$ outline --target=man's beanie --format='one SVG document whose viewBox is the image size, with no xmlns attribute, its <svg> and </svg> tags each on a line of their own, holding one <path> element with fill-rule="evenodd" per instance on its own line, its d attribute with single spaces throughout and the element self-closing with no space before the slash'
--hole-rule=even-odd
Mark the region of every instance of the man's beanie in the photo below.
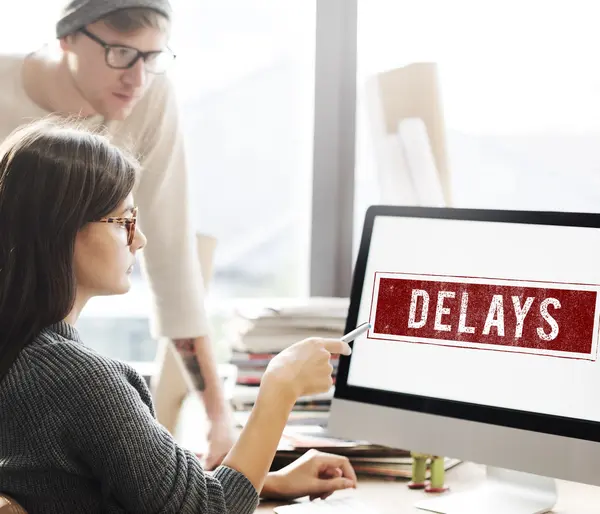
<svg viewBox="0 0 600 514">
<path fill-rule="evenodd" d="M 154 10 L 163 15 L 170 20 L 172 11 L 169 0 L 69 0 L 61 11 L 61 17 L 56 26 L 56 34 L 57 38 L 61 38 L 65 36 L 76 32 L 87 25 L 95 22 L 111 13 L 121 9 L 138 8 L 146 8 Z"/>
</svg>

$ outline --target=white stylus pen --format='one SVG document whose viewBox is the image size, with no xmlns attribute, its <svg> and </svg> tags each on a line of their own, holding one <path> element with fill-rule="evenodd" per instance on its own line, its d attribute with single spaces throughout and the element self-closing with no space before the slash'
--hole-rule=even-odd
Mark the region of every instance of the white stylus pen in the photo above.
<svg viewBox="0 0 600 514">
<path fill-rule="evenodd" d="M 371 323 L 367 322 L 360 325 L 355 329 L 341 337 L 341 341 L 348 343 L 352 342 L 352 341 L 365 332 L 371 327 Z"/>
</svg>

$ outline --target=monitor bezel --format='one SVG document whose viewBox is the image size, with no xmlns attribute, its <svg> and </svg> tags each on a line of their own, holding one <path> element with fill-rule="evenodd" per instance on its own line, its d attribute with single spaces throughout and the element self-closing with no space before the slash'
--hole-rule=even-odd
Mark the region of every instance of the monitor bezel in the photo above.
<svg viewBox="0 0 600 514">
<path fill-rule="evenodd" d="M 340 356 L 336 378 L 334 398 L 411 411 L 524 430 L 596 442 L 600 442 L 600 423 L 593 421 L 470 403 L 380 390 L 349 385 L 347 381 L 352 356 Z M 402 217 L 491 222 L 532 224 L 592 228 L 600 228 L 600 214 L 568 212 L 496 210 L 374 205 L 366 210 L 361 240 L 352 279 L 350 302 L 346 324 L 346 332 L 356 328 L 373 227 L 377 217 Z"/>
</svg>

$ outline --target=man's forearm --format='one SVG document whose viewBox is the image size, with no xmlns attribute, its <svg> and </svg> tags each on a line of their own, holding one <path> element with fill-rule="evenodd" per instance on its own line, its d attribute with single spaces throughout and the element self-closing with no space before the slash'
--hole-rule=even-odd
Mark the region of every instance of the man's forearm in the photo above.
<svg viewBox="0 0 600 514">
<path fill-rule="evenodd" d="M 223 390 L 211 344 L 209 337 L 203 337 L 175 340 L 174 344 L 178 352 L 182 359 L 187 371 L 196 390 L 202 392 L 206 410 L 208 417 L 212 420 L 230 414 L 226 405 Z"/>
</svg>

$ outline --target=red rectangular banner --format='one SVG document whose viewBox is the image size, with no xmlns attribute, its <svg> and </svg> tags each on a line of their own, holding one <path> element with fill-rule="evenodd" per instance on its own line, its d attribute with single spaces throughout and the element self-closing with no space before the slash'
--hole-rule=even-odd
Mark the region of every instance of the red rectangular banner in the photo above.
<svg viewBox="0 0 600 514">
<path fill-rule="evenodd" d="M 374 284 L 370 320 L 373 328 L 369 332 L 369 338 L 460 347 L 484 350 L 493 350 L 592 360 L 596 360 L 598 332 L 599 285 L 536 282 L 531 281 L 424 275 L 376 272 Z"/>
</svg>

